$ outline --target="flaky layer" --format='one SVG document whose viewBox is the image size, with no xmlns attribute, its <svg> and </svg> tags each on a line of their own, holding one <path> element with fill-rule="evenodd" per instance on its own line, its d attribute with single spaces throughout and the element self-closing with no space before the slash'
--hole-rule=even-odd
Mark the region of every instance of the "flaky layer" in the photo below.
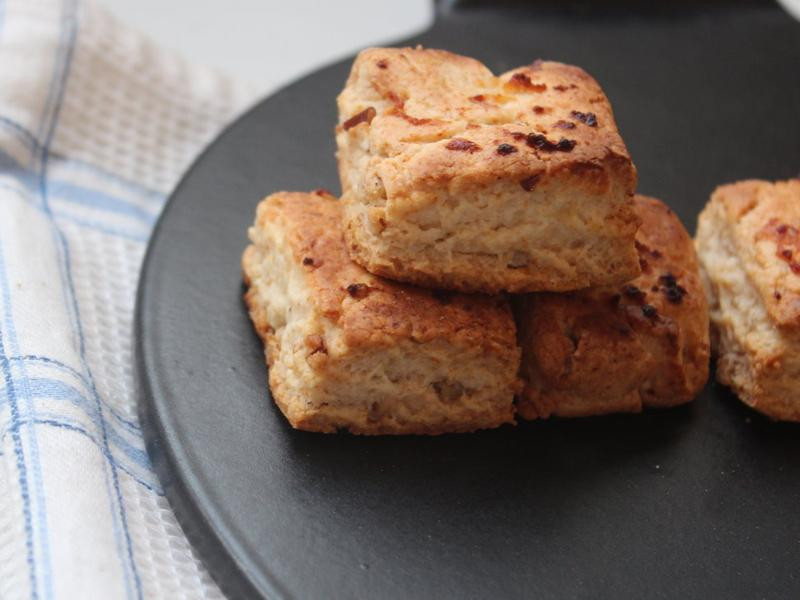
<svg viewBox="0 0 800 600">
<path fill-rule="evenodd" d="M 450 202 L 446 196 L 414 214 L 389 216 L 389 210 L 376 210 L 355 202 L 348 202 L 346 213 L 346 236 L 352 257 L 373 273 L 425 286 L 494 293 L 502 291 L 519 292 L 535 290 L 565 291 L 586 287 L 600 282 L 609 283 L 627 281 L 637 271 L 636 252 L 631 239 L 617 234 L 635 222 L 628 213 L 628 199 L 624 192 L 613 196 L 622 199 L 617 205 L 598 195 L 592 186 L 567 185 L 570 175 L 566 172 L 550 179 L 524 196 L 517 194 L 514 185 L 501 182 L 480 190 L 466 189 L 458 195 L 459 202 Z M 606 188 L 613 184 L 599 171 Z"/>
<path fill-rule="evenodd" d="M 513 321 L 505 299 L 434 293 L 382 280 L 350 262 L 342 237 L 340 203 L 325 194 L 280 194 L 272 195 L 260 204 L 255 226 L 250 230 L 252 244 L 244 254 L 243 263 L 248 290 L 245 298 L 257 331 L 266 342 L 271 393 L 293 427 L 315 431 L 332 432 L 343 428 L 355 433 L 440 433 L 493 427 L 513 421 L 513 402 L 519 358 Z"/>
<path fill-rule="evenodd" d="M 631 204 L 637 175 L 618 132 L 609 103 L 597 83 L 579 68 L 543 61 L 496 77 L 477 61 L 437 50 L 376 48 L 360 53 L 339 101 L 340 123 L 337 129 L 339 167 L 346 206 L 347 239 L 353 258 L 373 272 L 414 283 L 470 291 L 501 291 L 563 290 L 627 280 L 639 273 L 633 241 L 638 223 Z"/>
<path fill-rule="evenodd" d="M 800 421 L 800 335 L 798 331 L 800 277 L 793 266 L 794 254 L 800 249 L 794 243 L 800 223 L 800 182 L 784 182 L 773 184 L 761 181 L 746 181 L 718 188 L 699 218 L 696 239 L 696 246 L 704 272 L 711 308 L 711 320 L 715 335 L 715 351 L 718 357 L 716 370 L 718 381 L 731 387 L 742 400 L 757 410 L 775 419 Z"/>
<path fill-rule="evenodd" d="M 707 381 L 709 356 L 708 308 L 701 284 L 697 259 L 690 238 L 678 219 L 666 205 L 654 199 L 636 196 L 636 210 L 643 222 L 636 239 L 643 274 L 624 285 L 608 286 L 564 294 L 530 294 L 519 298 L 516 311 L 520 343 L 523 350 L 522 373 L 526 385 L 517 405 L 520 416 L 531 419 L 553 415 L 569 417 L 586 416 L 617 412 L 637 412 L 646 407 L 667 407 L 690 401 Z"/>
</svg>

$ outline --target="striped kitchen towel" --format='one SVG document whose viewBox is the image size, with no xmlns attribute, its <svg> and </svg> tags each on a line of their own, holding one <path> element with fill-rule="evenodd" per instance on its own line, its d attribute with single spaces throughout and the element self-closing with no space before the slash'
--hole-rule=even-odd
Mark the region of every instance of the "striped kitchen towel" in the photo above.
<svg viewBox="0 0 800 600">
<path fill-rule="evenodd" d="M 218 598 L 222 596 L 197 559 L 177 524 L 148 461 L 137 420 L 132 381 L 131 327 L 137 277 L 148 237 L 168 193 L 194 157 L 237 112 L 254 99 L 253 90 L 210 71 L 192 66 L 123 27 L 91 0 L 0 0 L 0 598 L 33 598 Z"/>
</svg>

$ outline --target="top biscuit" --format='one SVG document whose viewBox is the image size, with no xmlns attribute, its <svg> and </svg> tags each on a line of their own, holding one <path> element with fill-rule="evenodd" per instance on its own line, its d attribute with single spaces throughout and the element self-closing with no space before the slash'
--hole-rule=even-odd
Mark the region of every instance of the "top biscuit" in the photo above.
<svg viewBox="0 0 800 600">
<path fill-rule="evenodd" d="M 632 204 L 636 172 L 616 126 L 609 102 L 597 82 L 580 68 L 559 63 L 538 61 L 496 77 L 479 61 L 440 50 L 375 48 L 363 51 L 356 59 L 346 86 L 338 99 L 340 117 L 337 132 L 339 167 L 346 206 L 346 234 L 353 258 L 374 273 L 424 285 L 471 291 L 560 291 L 629 280 L 638 274 L 638 261 L 633 242 L 638 223 Z"/>
</svg>

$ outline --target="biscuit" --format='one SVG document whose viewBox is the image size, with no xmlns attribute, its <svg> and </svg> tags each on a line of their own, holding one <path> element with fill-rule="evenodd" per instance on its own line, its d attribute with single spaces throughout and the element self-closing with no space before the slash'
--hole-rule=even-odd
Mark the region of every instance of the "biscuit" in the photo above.
<svg viewBox="0 0 800 600">
<path fill-rule="evenodd" d="M 520 352 L 516 344 L 515 324 L 506 298 L 433 292 L 373 276 L 349 259 L 342 232 L 342 204 L 322 191 L 313 194 L 278 192 L 259 203 L 255 224 L 248 232 L 252 243 L 246 250 L 242 260 L 247 291 L 244 297 L 256 330 L 265 343 L 272 397 L 293 427 L 309 431 L 334 432 L 343 428 L 357 434 L 435 434 L 476 430 L 513 422 Z"/>
<path fill-rule="evenodd" d="M 709 365 L 709 322 L 707 303 L 700 279 L 699 267 L 691 239 L 674 213 L 659 200 L 636 195 L 636 210 L 642 221 L 636 240 L 642 274 L 624 285 L 606 286 L 562 294 L 542 293 L 521 296 L 515 307 L 520 343 L 523 352 L 522 371 L 525 387 L 518 401 L 518 412 L 521 417 L 531 419 L 551 416 L 576 417 L 618 412 L 638 412 L 647 407 L 666 407 L 689 402 L 706 383 Z"/>
<path fill-rule="evenodd" d="M 696 245 L 705 276 L 710 300 L 717 380 L 732 388 L 743 402 L 774 419 L 800 421 L 800 180 L 786 182 L 746 181 L 718 187 L 699 217 Z"/>
<path fill-rule="evenodd" d="M 477 60 L 438 50 L 375 48 L 360 52 L 338 101 L 339 121 L 336 131 L 338 164 L 345 202 L 346 237 L 351 257 L 372 273 L 429 287 L 486 292 L 562 291 L 627 281 L 639 273 L 634 238 L 638 223 L 632 205 L 637 173 L 616 127 L 610 104 L 597 82 L 580 68 L 554 62 L 536 62 L 496 77 Z"/>
</svg>

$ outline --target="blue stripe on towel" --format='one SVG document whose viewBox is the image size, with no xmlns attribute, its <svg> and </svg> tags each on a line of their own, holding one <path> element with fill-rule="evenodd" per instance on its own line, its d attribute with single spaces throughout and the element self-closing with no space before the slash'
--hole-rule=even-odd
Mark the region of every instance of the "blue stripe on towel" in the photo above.
<svg viewBox="0 0 800 600">
<path fill-rule="evenodd" d="M 57 379 L 33 378 L 29 380 L 32 397 L 67 402 L 83 411 L 93 422 L 98 429 L 102 429 L 101 419 L 105 418 L 103 414 L 99 413 L 92 400 L 81 394 L 79 390 Z M 133 446 L 112 427 L 107 427 L 110 442 L 119 448 L 130 461 L 143 469 L 150 469 L 150 462 L 145 451 Z"/>
<path fill-rule="evenodd" d="M 49 159 L 49 150 L 55 133 L 66 86 L 68 80 L 77 32 L 77 0 L 65 0 L 64 14 L 70 17 L 66 20 L 70 34 L 69 41 L 64 52 L 60 53 L 64 58 L 55 86 L 51 87 L 52 115 L 39 138 L 44 140 L 41 155 L 40 182 L 40 193 L 44 210 L 51 220 L 56 241 L 61 248 L 64 270 L 62 274 L 64 278 L 67 305 L 70 310 L 77 339 L 82 368 L 96 392 L 96 386 L 86 358 L 86 345 L 74 283 L 69 245 L 66 237 L 59 227 L 49 203 L 49 181 L 47 175 Z M 114 526 L 119 548 L 119 524 L 121 525 L 124 540 L 126 560 L 121 560 L 127 581 L 132 577 L 137 598 L 142 599 L 141 582 L 133 555 L 132 543 L 127 523 L 126 511 L 119 483 L 117 468 L 113 463 L 109 463 L 114 497 L 111 501 Z M 108 435 L 105 420 L 102 416 L 102 407 L 97 393 L 94 393 L 94 400 L 100 416 L 101 436 L 104 454 L 110 454 Z M 129 584 L 125 589 L 130 598 L 131 592 Z M 114 503 L 118 509 L 114 511 Z"/>
<path fill-rule="evenodd" d="M 35 425 L 44 425 L 64 428 L 82 434 L 94 444 L 108 460 L 114 462 L 119 469 L 127 474 L 137 483 L 158 495 L 163 496 L 164 492 L 156 481 L 148 481 L 137 475 L 133 469 L 127 466 L 113 454 L 106 455 L 103 451 L 101 442 L 79 422 L 56 413 L 38 411 L 36 419 L 20 419 L 19 426 L 25 425 L 29 422 Z M 0 430 L 0 440 L 13 433 L 20 428 L 10 423 Z M 0 456 L 4 455 L 0 451 Z"/>
<path fill-rule="evenodd" d="M 92 394 L 91 385 L 86 377 L 75 369 L 57 360 L 48 357 L 36 355 L 10 357 L 12 361 L 19 360 L 40 363 L 54 368 L 60 371 L 71 375 L 81 381 Z M 101 401 L 112 415 L 126 430 L 137 435 L 141 435 L 141 429 L 135 421 L 126 418 L 109 403 L 101 398 Z"/>
<path fill-rule="evenodd" d="M 50 185 L 50 191 L 52 195 L 68 202 L 125 216 L 135 219 L 147 228 L 151 228 L 157 218 L 156 210 L 143 208 L 132 201 L 85 186 L 62 180 L 51 180 Z M 36 173 L 21 164 L 12 156 L 0 150 L 0 174 L 6 173 L 18 180 L 28 192 L 34 192 L 38 186 L 38 179 Z M 5 187 L 14 188 L 5 183 Z"/>
<path fill-rule="evenodd" d="M 61 220 L 66 221 L 97 232 L 142 244 L 146 243 L 149 236 L 128 231 L 105 224 L 101 222 L 85 220 L 67 213 L 61 212 L 54 212 L 56 218 Z M 36 204 L 30 193 L 26 190 L 6 183 L 0 182 L 0 189 L 5 189 L 17 193 L 25 198 L 34 209 L 45 212 L 44 208 L 40 205 Z"/>
<path fill-rule="evenodd" d="M 64 181 L 53 180 L 49 190 L 52 195 L 80 205 L 97 208 L 134 218 L 149 226 L 153 225 L 157 217 L 154 213 L 129 202 L 103 192 Z"/>
<path fill-rule="evenodd" d="M 143 198 L 152 202 L 156 205 L 160 205 L 165 200 L 165 194 L 157 190 L 145 186 L 138 182 L 125 178 L 102 167 L 82 160 L 62 155 L 51 150 L 50 154 L 51 158 L 57 159 L 60 164 L 79 170 L 83 170 L 112 182 Z M 0 115 L 0 125 L 13 133 L 34 153 L 40 153 L 42 145 L 31 132 L 19 123 L 4 115 Z"/>
<path fill-rule="evenodd" d="M 31 597 L 38 600 L 38 582 L 36 574 L 36 564 L 34 560 L 34 539 L 32 511 L 31 509 L 27 468 L 19 428 L 20 416 L 14 380 L 4 341 L 3 328 L 0 326 L 0 366 L 3 374 L 5 394 L 8 400 L 13 430 L 12 437 L 23 509 L 24 527 L 26 538 L 26 559 L 29 569 L 29 580 L 31 587 Z M 5 267 L 2 252 L 2 245 L 0 245 L 0 285 L 5 316 L 4 323 L 6 327 L 11 323 L 11 310 L 9 289 L 5 276 Z"/>
</svg>

